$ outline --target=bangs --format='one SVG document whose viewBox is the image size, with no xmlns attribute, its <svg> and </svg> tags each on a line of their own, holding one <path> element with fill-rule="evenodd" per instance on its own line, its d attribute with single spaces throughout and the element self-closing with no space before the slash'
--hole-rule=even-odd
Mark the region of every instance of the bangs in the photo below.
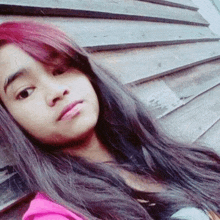
<svg viewBox="0 0 220 220">
<path fill-rule="evenodd" d="M 72 67 L 77 68 L 81 70 L 85 73 L 90 65 L 87 56 L 86 52 L 82 49 L 63 32 L 56 27 L 52 25 L 43 24 L 32 21 L 21 21 L 17 22 L 5 22 L 0 25 L 0 46 L 7 44 L 13 44 L 17 46 L 27 53 L 36 60 L 47 66 L 60 67 Z"/>
</svg>

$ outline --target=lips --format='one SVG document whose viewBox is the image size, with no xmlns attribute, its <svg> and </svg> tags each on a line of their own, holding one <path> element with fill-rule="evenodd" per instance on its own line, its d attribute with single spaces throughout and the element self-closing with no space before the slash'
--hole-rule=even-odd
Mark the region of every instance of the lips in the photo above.
<svg viewBox="0 0 220 220">
<path fill-rule="evenodd" d="M 65 107 L 63 109 L 60 114 L 58 118 L 58 121 L 63 120 L 68 120 L 72 118 L 73 117 L 78 114 L 81 108 L 81 104 L 84 102 L 81 100 L 79 101 L 77 101 L 68 105 Z"/>
</svg>

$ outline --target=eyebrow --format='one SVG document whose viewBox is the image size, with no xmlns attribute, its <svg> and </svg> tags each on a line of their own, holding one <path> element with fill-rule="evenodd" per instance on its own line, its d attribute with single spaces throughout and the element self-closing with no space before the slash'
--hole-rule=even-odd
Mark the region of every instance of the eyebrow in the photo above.
<svg viewBox="0 0 220 220">
<path fill-rule="evenodd" d="M 7 89 L 10 85 L 11 84 L 15 81 L 15 80 L 21 76 L 26 72 L 27 72 L 26 69 L 22 69 L 12 74 L 8 77 L 6 79 L 4 84 L 4 88 L 5 94 Z"/>
</svg>

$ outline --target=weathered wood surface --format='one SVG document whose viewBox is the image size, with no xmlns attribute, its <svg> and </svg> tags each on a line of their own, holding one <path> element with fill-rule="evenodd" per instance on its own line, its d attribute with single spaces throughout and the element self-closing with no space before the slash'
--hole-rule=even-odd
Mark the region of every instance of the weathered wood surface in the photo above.
<svg viewBox="0 0 220 220">
<path fill-rule="evenodd" d="M 216 123 L 201 136 L 195 141 L 206 146 L 211 147 L 209 148 L 214 149 L 220 156 L 220 118 Z"/>
<path fill-rule="evenodd" d="M 172 134 L 173 137 L 180 141 L 192 142 L 196 140 L 215 124 L 219 120 L 220 110 L 220 104 L 219 100 L 220 94 L 220 86 L 217 86 L 203 94 L 199 96 L 195 99 L 184 106 L 176 110 L 162 118 L 160 120 L 161 125 L 165 128 L 169 135 Z"/>
<path fill-rule="evenodd" d="M 138 0 L 141 1 L 150 2 L 159 4 L 166 5 L 170 6 L 183 8 L 193 10 L 198 10 L 198 7 L 190 0 Z"/>
<path fill-rule="evenodd" d="M 11 178 L 14 174 L 7 174 L 7 173 L 6 169 L 5 171 L 0 171 L 0 184 L 4 183 L 5 181 Z"/>
<path fill-rule="evenodd" d="M 109 50 L 126 48 L 150 46 L 174 44 L 207 41 L 216 41 L 220 39 L 220 37 L 211 32 L 207 27 L 184 25 L 160 23 L 156 22 L 134 21 L 101 20 L 101 19 L 59 18 L 52 18 L 48 17 L 44 18 L 35 17 L 31 19 L 27 17 L 4 16 L 0 16 L 0 22 L 12 20 L 31 20 L 54 24 L 55 25 L 65 32 L 77 42 L 80 46 L 85 47 L 91 51 Z"/>
<path fill-rule="evenodd" d="M 103 1 L 95 0 L 91 1 L 83 0 L 67 0 L 63 1 L 39 0 L 31 0 L 27 2 L 26 0 L 20 0 L 19 2 L 15 0 L 7 0 L 7 2 L 1 0 L 0 3 L 1 10 L 1 14 L 13 14 L 38 15 L 43 16 L 47 15 L 56 16 L 68 16 L 91 17 L 108 18 L 123 19 L 142 20 L 178 23 L 192 24 L 199 25 L 203 25 L 207 26 L 208 22 L 196 11 L 188 10 L 180 8 L 176 8 L 148 2 L 135 1 L 131 0 L 107 0 Z"/>
<path fill-rule="evenodd" d="M 24 182 L 16 172 L 14 175 L 13 175 L 5 181 L 0 184 L 0 212 L 4 211 L 4 210 L 8 209 L 8 207 L 15 203 L 15 202 L 24 198 L 25 198 L 30 191 L 27 188 Z"/>
<path fill-rule="evenodd" d="M 168 113 L 169 113 L 175 109 L 182 105 L 184 105 L 184 102 L 168 87 L 164 81 L 164 80 L 157 79 L 139 85 L 132 88 L 132 89 L 135 94 L 146 106 L 146 107 L 149 111 L 155 118 L 159 118 Z"/>
<path fill-rule="evenodd" d="M 190 101 L 200 94 L 201 94 L 220 84 L 220 59 L 214 61 L 205 63 L 201 65 L 196 66 L 173 74 L 168 76 L 166 76 L 162 79 L 164 80 L 166 84 L 179 98 L 185 102 L 185 103 Z"/>
<path fill-rule="evenodd" d="M 98 62 L 105 66 L 114 73 L 119 79 L 122 83 L 127 84 L 136 84 L 157 78 L 173 72 L 197 65 L 201 63 L 215 59 L 220 58 L 220 42 L 205 42 L 203 43 L 187 44 L 167 46 L 145 48 L 141 49 L 136 49 L 123 51 L 107 52 L 97 53 L 93 54 L 94 59 Z"/>
<path fill-rule="evenodd" d="M 128 47 L 132 47 L 160 45 L 204 41 L 219 40 L 219 36 L 218 36 L 213 33 L 206 27 L 195 27 L 187 25 L 168 24 L 164 23 L 136 21 L 123 21 L 107 20 L 103 21 L 99 20 L 81 20 L 77 19 L 77 20 L 66 22 L 53 22 L 60 28 L 67 32 L 72 36 L 76 38 L 76 40 L 81 46 L 85 47 L 90 48 L 90 51 L 104 50 L 109 49 L 120 49 Z"/>
<path fill-rule="evenodd" d="M 213 0 L 215 6 L 218 10 L 220 13 L 220 2 L 217 0 Z"/>
<path fill-rule="evenodd" d="M 0 213 L 0 220 L 21 220 L 23 215 L 28 208 L 29 206 L 30 200 L 34 197 L 29 197 L 29 196 L 26 198 L 22 199 L 22 201 L 21 201 L 15 205 L 13 206 L 14 207 L 5 211 L 3 212 L 5 213 Z"/>
<path fill-rule="evenodd" d="M 199 65 L 191 68 L 176 72 L 172 74 L 141 84 L 132 88 L 133 92 L 143 101 L 147 108 L 156 118 L 160 118 L 170 113 L 176 109 L 187 104 L 189 102 L 194 99 L 199 95 L 211 89 L 220 84 L 220 60 L 214 61 Z"/>
</svg>

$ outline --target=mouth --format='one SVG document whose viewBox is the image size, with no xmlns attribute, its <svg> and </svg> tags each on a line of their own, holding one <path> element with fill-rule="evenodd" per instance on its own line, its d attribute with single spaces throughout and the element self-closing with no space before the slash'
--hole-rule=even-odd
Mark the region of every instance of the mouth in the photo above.
<svg viewBox="0 0 220 220">
<path fill-rule="evenodd" d="M 82 105 L 80 105 L 84 102 L 81 100 L 79 101 L 77 101 L 70 104 L 64 107 L 59 116 L 57 120 L 60 121 L 65 120 L 69 120 L 75 116 L 78 115 L 81 109 Z"/>
</svg>

